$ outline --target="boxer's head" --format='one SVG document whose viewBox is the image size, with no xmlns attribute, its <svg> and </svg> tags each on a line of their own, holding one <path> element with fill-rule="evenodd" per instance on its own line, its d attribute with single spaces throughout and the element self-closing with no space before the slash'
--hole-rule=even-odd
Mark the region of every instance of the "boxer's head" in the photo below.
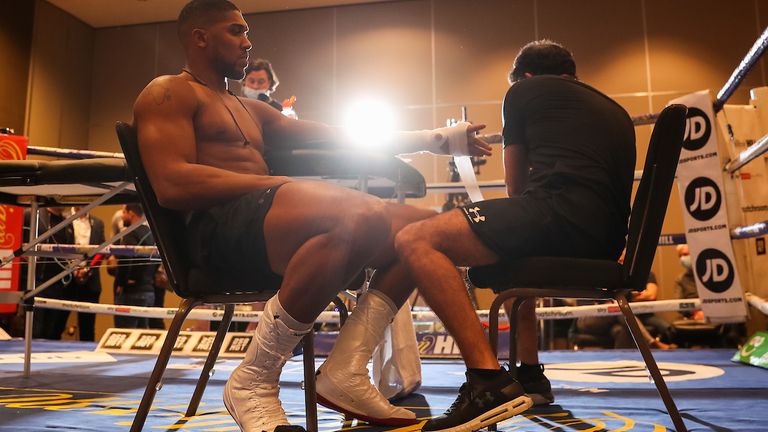
<svg viewBox="0 0 768 432">
<path fill-rule="evenodd" d="M 188 56 L 200 56 L 214 68 L 228 78 L 240 80 L 244 77 L 243 71 L 248 63 L 248 52 L 251 48 L 251 44 L 247 37 L 248 27 L 238 7 L 227 0 L 192 0 L 181 10 L 177 23 L 178 36 Z"/>
<path fill-rule="evenodd" d="M 510 84 L 530 76 L 543 75 L 564 75 L 576 78 L 576 66 L 571 52 L 558 43 L 544 39 L 526 44 L 520 51 L 514 61 L 512 70 L 509 76 Z"/>
</svg>

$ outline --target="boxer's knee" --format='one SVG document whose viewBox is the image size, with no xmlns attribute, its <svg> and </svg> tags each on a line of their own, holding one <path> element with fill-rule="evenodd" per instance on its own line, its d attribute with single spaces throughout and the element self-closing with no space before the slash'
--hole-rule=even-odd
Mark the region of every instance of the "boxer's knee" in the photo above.
<svg viewBox="0 0 768 432">
<path fill-rule="evenodd" d="M 349 243 L 354 251 L 361 252 L 380 247 L 390 237 L 391 227 L 391 222 L 383 202 L 377 199 L 363 199 L 353 205 L 340 209 L 340 216 L 335 230 L 336 234 L 345 238 Z"/>
</svg>

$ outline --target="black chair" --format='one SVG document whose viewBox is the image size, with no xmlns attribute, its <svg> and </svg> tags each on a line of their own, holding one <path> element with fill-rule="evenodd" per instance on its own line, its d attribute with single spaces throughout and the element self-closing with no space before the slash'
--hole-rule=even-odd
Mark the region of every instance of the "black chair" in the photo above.
<svg viewBox="0 0 768 432">
<path fill-rule="evenodd" d="M 517 312 L 522 302 L 529 297 L 548 297 L 602 299 L 613 299 L 617 301 L 632 335 L 677 431 L 687 431 L 646 341 L 642 337 L 635 317 L 627 301 L 627 293 L 631 291 L 641 291 L 646 284 L 658 242 L 683 141 L 687 108 L 682 105 L 671 105 L 662 111 L 653 130 L 645 162 L 643 174 L 634 200 L 630 219 L 625 260 L 623 264 L 614 261 L 557 257 L 532 257 L 469 269 L 469 277 L 473 284 L 479 287 L 490 287 L 499 294 L 490 308 L 490 340 L 493 350 L 497 351 L 499 309 L 507 299 L 516 298 L 509 318 L 511 323 L 509 357 L 511 363 L 516 361 L 516 334 Z"/>
<path fill-rule="evenodd" d="M 128 124 L 119 121 L 116 125 L 117 135 L 146 215 L 154 235 L 173 290 L 183 300 L 170 326 L 130 430 L 136 432 L 142 430 L 156 393 L 160 388 L 160 383 L 185 318 L 194 307 L 204 304 L 224 304 L 224 314 L 185 415 L 193 416 L 196 412 L 233 315 L 235 304 L 265 301 L 274 295 L 280 280 L 263 280 L 248 284 L 224 274 L 213 275 L 194 265 L 187 252 L 184 220 L 179 213 L 160 206 L 144 169 L 139 151 L 136 130 Z M 311 331 L 303 338 L 304 381 L 307 431 L 317 431 L 317 412 L 314 373 L 314 335 Z M 342 320 L 347 310 L 341 310 Z"/>
</svg>

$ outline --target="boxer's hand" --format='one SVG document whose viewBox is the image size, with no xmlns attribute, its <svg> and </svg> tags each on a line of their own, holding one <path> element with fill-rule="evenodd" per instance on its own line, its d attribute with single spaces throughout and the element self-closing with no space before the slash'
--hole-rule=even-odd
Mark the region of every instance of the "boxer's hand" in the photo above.
<svg viewBox="0 0 768 432">
<path fill-rule="evenodd" d="M 472 124 L 467 129 L 467 136 L 468 142 L 467 144 L 469 153 L 473 156 L 490 156 L 492 153 L 491 145 L 476 136 L 477 132 L 485 128 L 486 124 Z"/>
</svg>

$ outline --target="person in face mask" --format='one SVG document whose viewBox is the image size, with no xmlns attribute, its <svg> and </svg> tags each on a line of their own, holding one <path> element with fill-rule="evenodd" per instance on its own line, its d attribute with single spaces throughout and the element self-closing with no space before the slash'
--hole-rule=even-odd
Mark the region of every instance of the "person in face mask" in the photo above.
<svg viewBox="0 0 768 432">
<path fill-rule="evenodd" d="M 260 100 L 289 116 L 296 118 L 295 113 L 292 107 L 292 100 L 288 100 L 282 104 L 273 99 L 271 95 L 276 89 L 279 84 L 277 76 L 270 62 L 264 59 L 255 59 L 245 70 L 245 76 L 242 81 L 242 91 L 244 96 L 248 98 Z M 287 101 L 289 106 L 285 106 Z M 288 114 L 293 113 L 293 116 Z"/>
<path fill-rule="evenodd" d="M 687 244 L 680 244 L 675 248 L 684 271 L 675 279 L 675 288 L 676 298 L 685 299 L 689 299 L 698 298 L 698 294 L 693 274 L 689 248 Z M 696 320 L 705 320 L 703 312 L 699 309 L 694 311 L 685 313 L 685 317 Z"/>
</svg>

